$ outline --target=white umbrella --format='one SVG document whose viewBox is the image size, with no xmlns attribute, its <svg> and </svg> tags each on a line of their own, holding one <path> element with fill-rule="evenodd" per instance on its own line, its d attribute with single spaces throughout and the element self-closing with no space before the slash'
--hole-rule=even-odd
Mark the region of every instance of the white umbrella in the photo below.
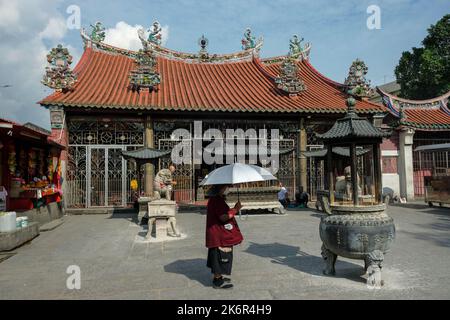
<svg viewBox="0 0 450 320">
<path fill-rule="evenodd" d="M 274 176 L 267 170 L 261 167 L 254 165 L 249 165 L 238 163 L 233 164 L 224 166 L 215 170 L 206 176 L 204 180 L 200 184 L 200 186 L 215 185 L 220 185 L 224 184 L 229 185 L 238 185 L 238 201 L 239 199 L 239 184 L 245 183 L 267 181 L 274 180 L 278 179 Z M 242 220 L 241 212 L 239 214 Z"/>
<path fill-rule="evenodd" d="M 254 182 L 268 181 L 273 180 L 278 180 L 269 171 L 265 169 L 255 165 L 249 165 L 238 163 L 233 164 L 224 166 L 215 170 L 206 176 L 204 180 L 201 182 L 200 186 L 214 185 L 218 185 L 225 184 L 231 185 Z"/>
</svg>

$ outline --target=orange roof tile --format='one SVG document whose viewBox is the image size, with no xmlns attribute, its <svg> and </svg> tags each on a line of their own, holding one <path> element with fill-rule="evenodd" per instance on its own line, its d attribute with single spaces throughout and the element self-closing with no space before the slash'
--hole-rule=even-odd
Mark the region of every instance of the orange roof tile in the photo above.
<svg viewBox="0 0 450 320">
<path fill-rule="evenodd" d="M 252 60 L 221 63 L 206 63 L 187 61 L 157 56 L 157 70 L 162 77 L 157 91 L 149 91 L 134 92 L 128 89 L 130 71 L 135 68 L 135 60 L 121 53 L 112 53 L 88 47 L 74 70 L 78 77 L 78 81 L 71 92 L 56 92 L 39 102 L 44 106 L 55 105 L 78 107 L 92 107 L 143 110 L 206 111 L 249 112 L 301 113 L 346 113 L 346 95 L 339 89 L 339 85 L 320 74 L 311 66 L 307 60 L 299 61 L 300 74 L 308 89 L 293 98 L 275 88 L 274 79 L 278 73 L 279 63 L 268 64 L 256 58 Z M 358 112 L 386 112 L 384 106 L 365 101 L 357 101 Z"/>
</svg>

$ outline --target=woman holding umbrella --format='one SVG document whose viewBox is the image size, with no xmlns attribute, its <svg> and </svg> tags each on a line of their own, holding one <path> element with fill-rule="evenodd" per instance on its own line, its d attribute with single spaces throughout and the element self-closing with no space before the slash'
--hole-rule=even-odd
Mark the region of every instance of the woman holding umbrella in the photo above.
<svg viewBox="0 0 450 320">
<path fill-rule="evenodd" d="M 233 186 L 238 186 L 243 183 L 268 181 L 277 179 L 267 170 L 254 165 L 247 165 L 239 163 L 235 163 L 217 169 L 212 172 L 202 181 L 201 186 L 212 186 L 211 196 L 207 205 L 206 246 L 208 249 L 208 256 L 207 265 L 211 270 L 214 275 L 213 283 L 213 287 L 227 289 L 233 287 L 229 278 L 224 278 L 223 275 L 231 275 L 232 264 L 233 260 L 233 247 L 239 244 L 244 240 L 236 221 L 235 216 L 240 213 L 242 206 L 240 201 L 237 202 L 234 208 L 230 209 L 225 200 L 225 195 L 228 187 Z"/>
<path fill-rule="evenodd" d="M 213 282 L 213 287 L 217 289 L 227 289 L 232 288 L 231 279 L 223 277 L 223 275 L 231 275 L 233 259 L 233 247 L 239 244 L 243 241 L 243 237 L 241 233 L 235 217 L 242 208 L 240 201 L 236 203 L 235 208 L 230 208 L 225 201 L 225 195 L 229 185 L 213 185 L 211 193 L 211 197 L 208 202 L 207 209 L 206 236 L 206 245 L 208 252 L 207 266 L 214 275 Z"/>
</svg>

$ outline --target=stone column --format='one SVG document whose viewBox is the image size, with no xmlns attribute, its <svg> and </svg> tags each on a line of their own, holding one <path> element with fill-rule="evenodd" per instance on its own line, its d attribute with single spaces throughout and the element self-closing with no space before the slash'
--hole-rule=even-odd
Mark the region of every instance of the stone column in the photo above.
<svg viewBox="0 0 450 320">
<path fill-rule="evenodd" d="M 154 192 L 153 188 L 154 174 L 155 170 L 153 164 L 145 164 L 144 185 L 144 191 L 146 196 L 153 196 Z M 151 116 L 147 116 L 145 120 L 145 146 L 150 148 L 154 148 L 154 127 L 153 120 Z"/>
<path fill-rule="evenodd" d="M 299 156 L 298 175 L 298 179 L 297 186 L 303 186 L 305 192 L 308 192 L 307 173 L 307 158 L 304 153 L 305 152 L 307 151 L 307 134 L 304 117 L 300 120 L 299 141 Z"/>
<path fill-rule="evenodd" d="M 414 130 L 407 128 L 405 128 L 400 131 L 399 136 L 400 143 L 399 158 L 399 164 L 400 186 L 400 193 L 401 197 L 405 198 L 409 201 L 414 200 L 414 195 L 413 162 L 413 144 Z"/>
</svg>

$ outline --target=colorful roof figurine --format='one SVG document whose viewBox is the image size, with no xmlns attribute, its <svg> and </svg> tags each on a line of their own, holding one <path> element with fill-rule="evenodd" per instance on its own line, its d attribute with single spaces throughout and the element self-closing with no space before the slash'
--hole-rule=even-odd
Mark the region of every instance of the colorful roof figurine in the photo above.
<svg viewBox="0 0 450 320">
<path fill-rule="evenodd" d="M 137 62 L 138 52 L 116 48 L 101 42 L 94 42 L 83 29 L 82 36 L 85 43 L 85 50 L 74 71 L 77 81 L 70 90 L 56 92 L 39 102 L 45 106 L 60 106 L 80 108 L 123 109 L 135 110 L 234 112 L 265 113 L 345 113 L 348 94 L 343 91 L 344 85 L 333 81 L 320 74 L 309 62 L 311 44 L 301 45 L 299 39 L 291 41 L 291 53 L 287 56 L 263 59 L 258 56 L 263 42 L 262 38 L 257 41 L 247 32 L 246 50 L 230 54 L 221 55 L 202 52 L 195 54 L 178 52 L 162 47 L 158 41 L 159 29 L 155 29 L 158 34 L 149 40 L 145 35 L 145 30 L 140 30 L 139 35 L 145 51 L 150 52 L 155 61 L 149 73 L 138 72 L 139 79 L 158 75 L 157 81 L 149 80 L 151 87 L 158 90 L 134 90 L 129 77 L 140 69 Z M 361 113 L 376 113 L 385 112 L 384 106 L 361 99 L 356 102 L 356 110 Z"/>
<path fill-rule="evenodd" d="M 397 120 L 397 126 L 412 128 L 419 131 L 450 131 L 450 110 L 449 106 L 450 92 L 436 98 L 427 100 L 410 100 L 397 97 L 384 91 L 379 86 L 376 91 L 381 95 L 383 103 L 389 111 Z"/>
</svg>

